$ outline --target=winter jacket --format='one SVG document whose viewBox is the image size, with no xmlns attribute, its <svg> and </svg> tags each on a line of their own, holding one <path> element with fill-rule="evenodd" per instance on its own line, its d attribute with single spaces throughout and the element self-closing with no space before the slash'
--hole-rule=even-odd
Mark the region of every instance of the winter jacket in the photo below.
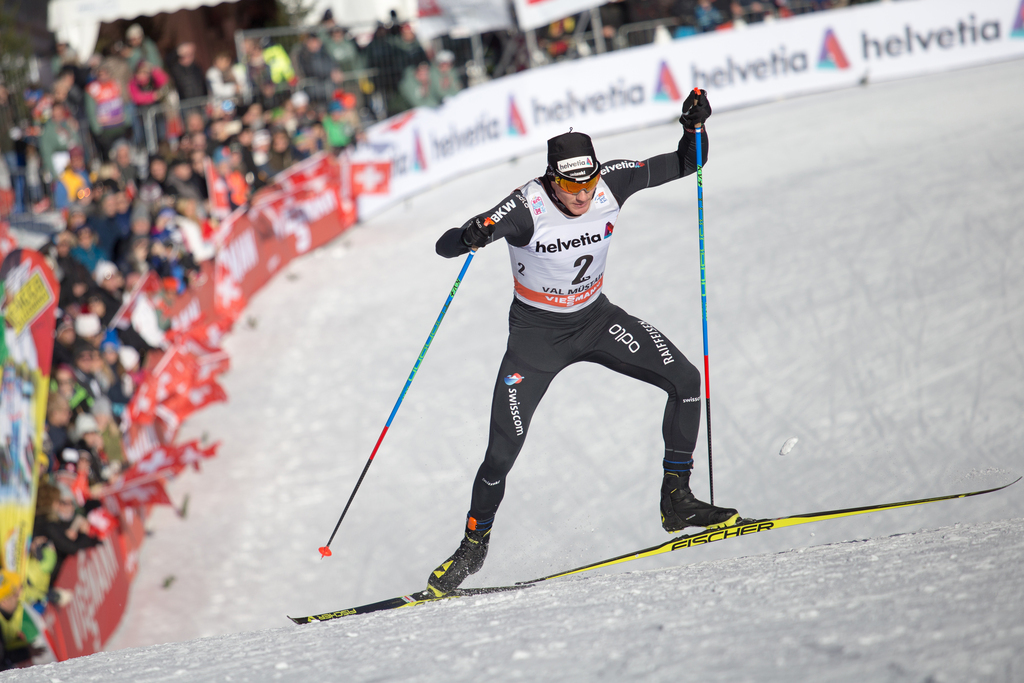
<svg viewBox="0 0 1024 683">
<path fill-rule="evenodd" d="M 184 100 L 205 97 L 209 94 L 205 76 L 199 66 L 193 62 L 190 66 L 184 66 L 177 62 L 173 62 L 168 68 L 168 73 L 173 80 L 180 99 Z"/>
<path fill-rule="evenodd" d="M 166 92 L 165 86 L 168 86 L 168 75 L 161 69 L 157 67 L 153 67 L 148 82 L 144 83 L 140 82 L 137 78 L 132 78 L 129 84 L 129 89 L 133 103 L 138 106 L 146 106 L 154 104 L 161 100 Z"/>
</svg>

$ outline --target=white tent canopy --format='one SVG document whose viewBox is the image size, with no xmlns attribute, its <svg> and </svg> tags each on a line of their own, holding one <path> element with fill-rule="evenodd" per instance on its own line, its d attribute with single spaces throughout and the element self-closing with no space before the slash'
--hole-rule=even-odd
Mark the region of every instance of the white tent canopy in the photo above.
<svg viewBox="0 0 1024 683">
<path fill-rule="evenodd" d="M 83 60 L 94 51 L 101 23 L 174 12 L 181 10 L 223 4 L 215 0 L 51 0 L 48 9 L 48 28 L 56 34 L 59 40 L 67 42 Z M 387 20 L 390 11 L 393 7 L 403 19 L 415 18 L 417 14 L 417 0 L 319 0 L 314 5 L 315 9 L 308 17 L 309 21 L 315 23 L 319 21 L 325 9 L 331 8 L 337 23 L 344 25 L 371 24 L 377 20 Z"/>
<path fill-rule="evenodd" d="M 152 15 L 175 12 L 184 9 L 192 9 L 205 5 L 216 5 L 220 2 L 206 0 L 51 0 L 48 9 L 48 28 L 57 35 L 58 40 L 67 42 L 83 60 L 93 53 L 101 23 Z"/>
</svg>

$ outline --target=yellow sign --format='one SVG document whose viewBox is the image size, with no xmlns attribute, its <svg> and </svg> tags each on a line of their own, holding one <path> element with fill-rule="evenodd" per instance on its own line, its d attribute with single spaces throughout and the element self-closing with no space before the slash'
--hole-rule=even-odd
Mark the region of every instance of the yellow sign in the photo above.
<svg viewBox="0 0 1024 683">
<path fill-rule="evenodd" d="M 40 314 L 53 300 L 53 295 L 40 273 L 36 271 L 30 276 L 28 280 L 13 297 L 5 312 L 5 317 L 9 325 L 14 329 L 16 334 L 20 334 L 25 327 L 33 322 Z"/>
</svg>

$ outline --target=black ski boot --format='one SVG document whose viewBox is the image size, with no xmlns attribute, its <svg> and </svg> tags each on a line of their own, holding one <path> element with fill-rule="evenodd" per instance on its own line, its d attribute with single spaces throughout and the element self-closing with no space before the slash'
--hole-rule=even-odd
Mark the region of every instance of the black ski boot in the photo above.
<svg viewBox="0 0 1024 683">
<path fill-rule="evenodd" d="M 467 529 L 464 537 L 459 547 L 452 556 L 433 571 L 428 578 L 428 590 L 436 596 L 440 597 L 453 591 L 470 575 L 476 573 L 482 566 L 487 554 L 490 530 L 473 530 Z"/>
<path fill-rule="evenodd" d="M 689 488 L 689 472 L 679 474 L 665 472 L 661 491 L 661 512 L 663 529 L 672 534 L 690 526 L 698 527 L 717 528 L 737 523 L 740 518 L 736 509 L 719 507 L 697 500 Z"/>
</svg>

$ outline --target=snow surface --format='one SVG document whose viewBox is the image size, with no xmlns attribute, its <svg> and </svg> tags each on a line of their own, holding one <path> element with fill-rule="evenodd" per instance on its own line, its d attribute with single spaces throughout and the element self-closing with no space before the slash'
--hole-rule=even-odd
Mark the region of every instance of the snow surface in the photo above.
<svg viewBox="0 0 1024 683">
<path fill-rule="evenodd" d="M 556 581 L 521 592 L 458 600 L 302 627 L 283 618 L 353 606 L 417 590 L 459 541 L 473 476 L 483 452 L 494 374 L 504 349 L 511 284 L 506 248 L 499 244 L 479 252 L 333 545 L 333 558 L 318 558 L 462 263 L 434 256 L 434 239 L 543 169 L 540 153 L 451 182 L 389 211 L 289 267 L 256 297 L 227 343 L 234 369 L 223 379 L 231 401 L 192 418 L 183 434 L 223 440 L 219 457 L 171 485 L 175 501 L 191 496 L 186 520 L 163 508 L 153 516 L 125 620 L 111 648 L 132 648 L 4 675 L 12 681 L 533 680 L 1024 681 L 1024 484 L 985 496 L 795 527 L 630 563 L 586 578 Z M 756 518 L 947 494 L 1007 483 L 1024 471 L 1024 60 L 717 113 L 710 120 L 711 158 L 704 175 L 715 499 Z M 488 562 L 466 586 L 500 585 L 543 575 L 663 541 L 658 512 L 663 392 L 586 363 L 564 371 L 543 400 L 496 521 Z M 690 178 L 632 197 L 616 225 L 605 290 L 612 301 L 657 326 L 700 367 L 702 352 L 695 182 Z M 597 139 L 601 158 L 642 158 L 674 148 L 678 124 Z M 702 427 L 694 489 L 707 496 L 706 442 Z M 778 451 L 793 436 L 800 442 L 783 458 Z"/>
</svg>

